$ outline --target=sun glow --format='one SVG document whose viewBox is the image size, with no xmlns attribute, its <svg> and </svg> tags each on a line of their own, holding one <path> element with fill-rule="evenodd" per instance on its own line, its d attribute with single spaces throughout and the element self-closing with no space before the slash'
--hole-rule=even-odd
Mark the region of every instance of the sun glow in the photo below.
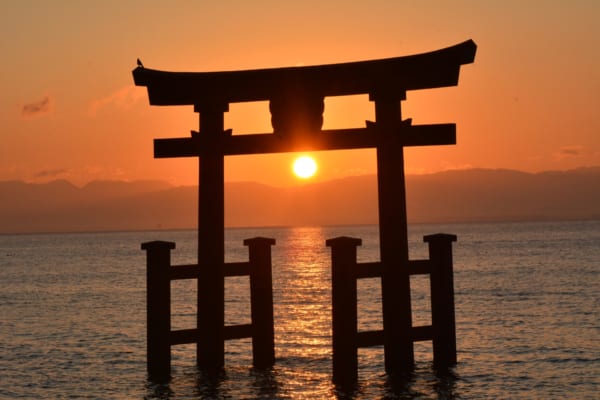
<svg viewBox="0 0 600 400">
<path fill-rule="evenodd" d="M 300 156 L 294 161 L 293 166 L 293 171 L 296 176 L 302 179 L 306 179 L 312 177 L 316 173 L 317 169 L 317 165 L 315 161 L 312 157 L 308 156 Z"/>
</svg>

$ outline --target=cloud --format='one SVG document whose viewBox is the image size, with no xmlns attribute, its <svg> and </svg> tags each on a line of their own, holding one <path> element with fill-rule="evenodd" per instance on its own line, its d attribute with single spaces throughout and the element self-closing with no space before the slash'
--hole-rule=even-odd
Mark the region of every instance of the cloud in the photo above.
<svg viewBox="0 0 600 400">
<path fill-rule="evenodd" d="M 29 103 L 23 105 L 21 109 L 21 114 L 26 117 L 34 117 L 49 113 L 52 109 L 53 103 L 52 99 L 48 96 L 45 96 L 44 98 L 38 101 L 33 102 Z"/>
<path fill-rule="evenodd" d="M 580 145 L 572 145 L 570 146 L 564 146 L 562 147 L 554 154 L 555 158 L 559 159 L 563 159 L 571 157 L 577 157 L 583 155 L 584 151 L 584 147 Z"/>
<path fill-rule="evenodd" d="M 88 108 L 88 114 L 93 117 L 95 117 L 99 110 L 109 107 L 115 107 L 122 110 L 126 110 L 130 109 L 140 100 L 146 97 L 146 92 L 145 88 L 137 87 L 132 85 L 128 85 L 102 98 L 93 101 Z"/>
<path fill-rule="evenodd" d="M 36 178 L 54 178 L 64 174 L 68 173 L 68 169 L 60 168 L 62 169 L 57 169 L 43 170 L 38 172 L 33 176 Z"/>
<path fill-rule="evenodd" d="M 472 164 L 468 163 L 457 164 L 444 161 L 440 163 L 440 170 L 443 171 L 457 171 L 470 169 L 474 168 Z"/>
</svg>

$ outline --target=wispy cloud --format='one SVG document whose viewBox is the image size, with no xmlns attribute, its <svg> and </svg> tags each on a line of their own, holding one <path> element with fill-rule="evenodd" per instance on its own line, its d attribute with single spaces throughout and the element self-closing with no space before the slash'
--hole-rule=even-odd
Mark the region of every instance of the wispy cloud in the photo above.
<svg viewBox="0 0 600 400">
<path fill-rule="evenodd" d="M 21 108 L 21 112 L 22 116 L 27 117 L 34 117 L 46 114 L 52 111 L 53 105 L 53 101 L 49 96 L 45 96 L 42 100 L 36 101 L 24 104 Z"/>
<path fill-rule="evenodd" d="M 472 169 L 473 165 L 469 163 L 466 163 L 458 164 L 446 162 L 442 162 L 441 165 L 441 170 L 444 171 L 448 171 L 463 170 Z"/>
<path fill-rule="evenodd" d="M 131 108 L 140 100 L 146 97 L 146 89 L 130 85 L 119 89 L 116 91 L 104 97 L 93 101 L 88 108 L 88 115 L 94 117 L 102 109 L 109 107 L 115 107 L 122 110 L 127 110 Z"/>
<path fill-rule="evenodd" d="M 563 159 L 571 157 L 577 157 L 583 155 L 584 151 L 584 147 L 580 145 L 572 145 L 568 146 L 564 146 L 559 149 L 556 153 L 554 153 L 555 158 L 559 159 Z"/>
<path fill-rule="evenodd" d="M 62 168 L 58 169 L 55 169 L 43 170 L 36 173 L 34 175 L 35 178 L 56 178 L 60 176 L 63 176 L 69 172 L 68 169 Z"/>
<path fill-rule="evenodd" d="M 336 177 L 358 176 L 369 174 L 369 171 L 364 168 L 347 168 L 345 169 L 336 169 L 335 168 L 334 173 Z"/>
</svg>

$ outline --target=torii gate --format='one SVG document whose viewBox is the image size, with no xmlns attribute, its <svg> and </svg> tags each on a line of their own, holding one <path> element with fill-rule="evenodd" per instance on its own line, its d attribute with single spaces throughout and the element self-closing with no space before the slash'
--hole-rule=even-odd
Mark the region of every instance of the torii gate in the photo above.
<svg viewBox="0 0 600 400">
<path fill-rule="evenodd" d="M 170 267 L 169 252 L 176 244 L 167 242 L 150 242 L 142 245 L 148 252 L 148 367 L 151 378 L 168 379 L 170 362 L 170 344 L 197 343 L 198 365 L 202 368 L 221 368 L 224 363 L 224 339 L 253 337 L 254 364 L 266 367 L 274 362 L 270 250 L 275 240 L 258 238 L 244 241 L 250 248 L 250 263 L 246 265 L 229 265 L 224 262 L 224 157 L 230 155 L 369 148 L 376 148 L 378 183 L 380 263 L 356 264 L 356 248 L 361 239 L 341 238 L 327 240 L 327 245 L 332 247 L 334 380 L 352 380 L 356 378 L 356 347 L 383 344 L 386 370 L 391 372 L 410 368 L 414 362 L 413 342 L 417 340 L 434 340 L 434 362 L 448 365 L 456 362 L 451 246 L 454 235 L 432 235 L 424 238 L 430 245 L 430 260 L 409 261 L 403 147 L 411 146 L 456 144 L 455 124 L 412 125 L 410 119 L 402 121 L 400 105 L 407 91 L 457 85 L 461 65 L 474 62 L 476 46 L 472 39 L 448 48 L 417 55 L 369 61 L 317 66 L 223 72 L 170 72 L 147 69 L 140 64 L 133 72 L 135 85 L 147 87 L 151 105 L 192 105 L 200 115 L 199 132 L 192 132 L 191 137 L 153 140 L 155 158 L 178 157 L 199 157 L 198 265 Z M 367 94 L 375 104 L 375 121 L 361 128 L 322 130 L 324 97 Z M 252 304 L 252 325 L 224 327 L 224 276 L 251 274 L 251 286 L 262 287 L 262 306 L 271 310 L 255 310 L 260 306 Z M 383 332 L 356 332 L 356 279 L 369 276 L 382 276 Z M 198 278 L 198 306 L 197 329 L 170 332 L 170 303 L 169 280 L 184 278 Z M 235 135 L 224 127 L 224 115 L 230 103 L 269 100 L 273 133 Z M 432 282 L 432 327 L 411 327 L 410 273 L 430 273 Z M 251 269 L 265 267 L 253 283 Z M 434 276 L 435 263 L 446 266 L 444 272 Z M 151 275 L 161 268 L 165 269 L 165 275 Z M 162 289 L 153 289 L 151 282 L 158 282 Z M 345 302 L 353 298 L 354 306 Z"/>
</svg>

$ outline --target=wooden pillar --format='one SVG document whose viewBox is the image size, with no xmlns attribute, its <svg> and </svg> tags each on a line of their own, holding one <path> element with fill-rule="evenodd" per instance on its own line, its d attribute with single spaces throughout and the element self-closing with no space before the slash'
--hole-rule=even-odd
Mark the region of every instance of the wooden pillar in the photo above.
<svg viewBox="0 0 600 400">
<path fill-rule="evenodd" d="M 258 368 L 269 368 L 275 363 L 273 301 L 271 246 L 275 244 L 275 239 L 258 237 L 244 240 L 243 244 L 249 247 L 250 278 L 252 332 L 253 365 Z"/>
<path fill-rule="evenodd" d="M 357 264 L 356 260 L 357 254 L 357 246 L 362 245 L 362 240 L 357 238 L 343 237 L 337 237 L 326 241 L 326 246 L 331 247 L 332 257 L 332 335 L 333 357 L 333 381 L 338 384 L 345 385 L 352 385 L 357 381 L 358 375 L 357 344 L 357 291 L 356 272 Z"/>
<path fill-rule="evenodd" d="M 404 94 L 392 93 L 375 93 L 370 96 L 375 102 L 376 127 L 379 141 L 377 149 L 378 187 L 380 246 L 380 256 L 382 264 L 382 298 L 385 368 L 388 373 L 412 369 L 414 362 L 413 344 L 410 334 L 412 324 L 411 315 L 410 281 L 408 270 L 408 241 L 403 147 L 400 140 L 401 118 L 400 101 L 404 99 Z"/>
<path fill-rule="evenodd" d="M 198 225 L 198 262 L 199 266 L 197 324 L 198 331 L 197 352 L 197 361 L 200 368 L 209 370 L 220 369 L 224 364 L 224 303 L 225 299 L 224 278 L 224 157 L 221 144 L 224 127 L 224 113 L 227 109 L 227 104 L 217 103 L 197 105 L 195 110 L 200 113 L 200 134 L 205 148 L 199 161 L 199 202 Z"/>
<path fill-rule="evenodd" d="M 429 256 L 432 267 L 430 280 L 431 284 L 431 297 L 432 315 L 434 364 L 438 367 L 447 367 L 456 364 L 457 360 L 456 349 L 456 338 L 454 292 L 453 277 L 452 242 L 457 241 L 457 236 L 448 234 L 436 234 L 423 237 L 425 242 L 429 243 Z"/>
<path fill-rule="evenodd" d="M 171 324 L 170 303 L 170 278 L 169 274 L 170 264 L 170 251 L 175 248 L 175 243 L 160 241 L 142 243 L 141 248 L 147 252 L 147 366 L 150 381 L 159 382 L 167 382 L 170 378 L 170 366 L 171 362 L 170 339 Z"/>
</svg>

